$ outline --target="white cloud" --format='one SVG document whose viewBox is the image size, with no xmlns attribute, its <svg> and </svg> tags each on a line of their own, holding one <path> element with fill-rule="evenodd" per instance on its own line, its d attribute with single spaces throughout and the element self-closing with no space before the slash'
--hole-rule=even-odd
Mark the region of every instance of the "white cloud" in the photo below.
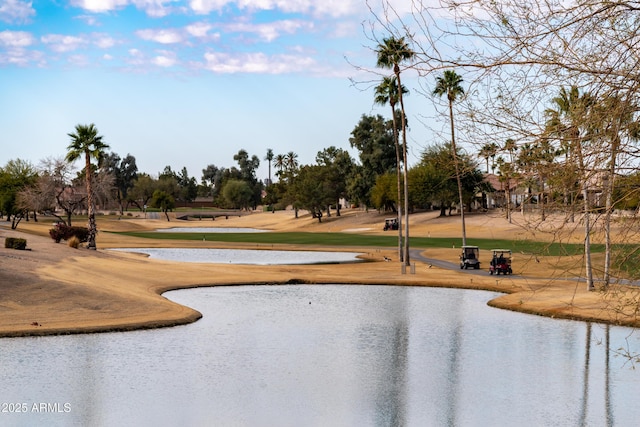
<svg viewBox="0 0 640 427">
<path fill-rule="evenodd" d="M 163 17 L 168 15 L 171 11 L 170 7 L 165 6 L 165 4 L 173 2 L 177 0 L 132 0 L 133 4 L 139 9 L 144 10 L 149 16 L 156 17 Z"/>
<path fill-rule="evenodd" d="M 337 22 L 332 25 L 332 30 L 330 34 L 333 37 L 338 38 L 342 38 L 352 36 L 357 36 L 362 33 L 362 28 L 358 23 L 351 21 L 345 21 L 341 22 Z"/>
<path fill-rule="evenodd" d="M 102 13 L 111 11 L 120 8 L 124 7 L 129 4 L 129 0 L 72 0 L 70 5 L 78 7 L 91 12 Z"/>
<path fill-rule="evenodd" d="M 208 14 L 212 11 L 221 9 L 227 4 L 231 2 L 231 0 L 191 0 L 189 3 L 189 7 L 197 14 Z"/>
<path fill-rule="evenodd" d="M 155 56 L 146 55 L 146 53 L 137 49 L 131 49 L 128 51 L 129 56 L 125 61 L 131 66 L 130 70 L 146 72 L 150 67 L 154 66 L 164 68 L 169 68 L 178 64 L 179 62 L 174 52 L 166 50 L 157 50 Z"/>
<path fill-rule="evenodd" d="M 282 54 L 269 56 L 261 52 L 255 53 L 230 54 L 226 53 L 210 52 L 204 54 L 205 62 L 204 68 L 211 71 L 222 74 L 245 73 L 276 74 L 283 74 L 307 71 L 316 65 L 315 61 L 310 57 Z"/>
<path fill-rule="evenodd" d="M 212 25 L 207 23 L 201 22 L 197 22 L 192 24 L 185 27 L 187 33 L 194 37 L 201 38 L 206 37 L 208 32 L 212 29 Z"/>
<path fill-rule="evenodd" d="M 227 4 L 233 4 L 240 9 L 252 11 L 257 10 L 278 10 L 285 13 L 298 13 L 318 15 L 323 15 L 335 17 L 357 14 L 361 13 L 363 9 L 363 4 L 362 0 L 190 0 L 189 6 L 196 14 L 208 14 L 214 11 L 221 11 Z"/>
<path fill-rule="evenodd" d="M 86 25 L 91 26 L 99 26 L 99 22 L 94 15 L 80 15 L 73 18 L 83 21 Z"/>
<path fill-rule="evenodd" d="M 171 44 L 180 43 L 185 39 L 180 31 L 172 29 L 161 29 L 157 30 L 153 29 L 146 29 L 137 31 L 136 30 L 136 35 L 142 39 L 148 41 L 152 41 L 163 44 Z"/>
<path fill-rule="evenodd" d="M 209 34 L 209 31 L 214 27 L 210 24 L 199 22 L 187 26 L 182 29 L 145 29 L 136 31 L 136 35 L 143 40 L 151 41 L 162 44 L 175 44 L 187 42 L 190 37 L 206 40 L 217 40 L 221 37 L 219 33 L 215 33 Z"/>
<path fill-rule="evenodd" d="M 34 43 L 34 39 L 31 33 L 20 31 L 14 31 L 6 30 L 1 32 L 0 33 L 0 45 L 8 47 L 26 47 L 31 45 Z"/>
<path fill-rule="evenodd" d="M 26 66 L 33 63 L 37 64 L 38 66 L 42 66 L 46 63 L 41 52 L 28 50 L 23 48 L 12 48 L 0 53 L 0 64 L 14 65 L 21 66 Z"/>
<path fill-rule="evenodd" d="M 0 20 L 9 23 L 25 23 L 30 21 L 30 18 L 36 14 L 35 10 L 33 9 L 31 1 L 13 0 L 4 0 L 0 6 Z"/>
<path fill-rule="evenodd" d="M 225 30 L 231 32 L 241 32 L 258 34 L 260 38 L 270 43 L 284 33 L 293 34 L 300 29 L 306 29 L 308 30 L 313 28 L 313 23 L 299 20 L 283 20 L 265 24 L 235 23 L 225 25 Z"/>
<path fill-rule="evenodd" d="M 113 47 L 117 43 L 115 39 L 108 35 L 102 34 L 94 34 L 93 36 L 95 40 L 94 39 L 94 44 L 98 47 L 103 49 L 107 49 Z"/>
<path fill-rule="evenodd" d="M 163 17 L 168 15 L 172 9 L 166 5 L 174 2 L 178 0 L 72 0 L 72 5 L 94 13 L 104 13 L 123 8 L 131 4 L 140 10 L 144 10 L 147 15 L 153 17 Z"/>
<path fill-rule="evenodd" d="M 52 34 L 41 37 L 42 43 L 49 45 L 53 51 L 62 53 L 72 51 L 77 49 L 83 46 L 87 43 L 83 38 L 79 37 L 65 35 Z"/>
<path fill-rule="evenodd" d="M 171 67 L 177 64 L 177 60 L 174 53 L 167 51 L 159 51 L 159 55 L 153 58 L 152 63 L 158 66 L 165 68 Z"/>
<path fill-rule="evenodd" d="M 85 67 L 89 65 L 90 65 L 90 61 L 88 57 L 85 55 L 77 54 L 79 55 L 70 55 L 67 57 L 67 61 L 71 64 L 78 67 Z"/>
<path fill-rule="evenodd" d="M 137 49 L 129 49 L 128 54 L 129 52 L 129 56 L 126 60 L 128 64 L 135 66 L 133 67 L 139 67 L 145 65 L 146 61 L 145 57 L 143 53 Z"/>
<path fill-rule="evenodd" d="M 27 48 L 34 44 L 35 40 L 31 33 L 20 31 L 14 31 L 6 30 L 0 32 L 0 47 L 5 48 L 0 51 L 0 64 L 24 66 L 34 63 L 40 66 L 45 64 L 44 56 L 41 52 L 28 49 Z"/>
<path fill-rule="evenodd" d="M 314 2 L 316 7 L 314 13 L 316 15 L 325 15 L 333 17 L 338 17 L 359 14 L 364 8 L 363 1 L 345 0 L 325 0 L 323 1 Z"/>
</svg>

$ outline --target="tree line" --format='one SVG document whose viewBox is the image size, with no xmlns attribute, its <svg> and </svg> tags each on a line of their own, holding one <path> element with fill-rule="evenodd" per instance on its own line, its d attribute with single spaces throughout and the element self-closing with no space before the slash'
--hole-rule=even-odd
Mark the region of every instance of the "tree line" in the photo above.
<svg viewBox="0 0 640 427">
<path fill-rule="evenodd" d="M 273 150 L 267 149 L 267 160 L 275 178 L 261 182 L 255 177 L 260 159 L 241 150 L 233 157 L 238 165 L 226 168 L 210 164 L 203 169 L 199 183 L 184 167 L 178 172 L 167 166 L 155 176 L 138 171 L 135 157 L 131 153 L 124 156 L 111 152 L 94 125 L 78 125 L 74 133 L 69 134 L 71 142 L 65 157 L 43 159 L 36 165 L 21 159 L 10 160 L 0 168 L 0 212 L 15 228 L 21 220 L 37 219 L 40 214 L 52 215 L 70 226 L 75 214 L 88 211 L 91 205 L 110 210 L 118 210 L 121 215 L 131 209 L 157 208 L 166 213 L 180 205 L 202 198 L 215 207 L 238 209 L 256 209 L 260 204 L 272 209 L 284 209 L 291 205 L 295 210 L 304 209 L 320 221 L 326 215 L 340 215 L 341 199 L 347 200 L 353 205 L 393 212 L 400 210 L 398 194 L 390 183 L 395 183 L 397 168 L 393 120 L 387 120 L 380 115 L 363 115 L 351 133 L 348 143 L 360 153 L 358 159 L 353 159 L 347 150 L 332 146 L 318 152 L 314 164 L 301 165 L 295 152 L 273 155 Z M 457 203 L 450 190 L 455 178 L 454 170 L 443 166 L 452 163 L 448 144 L 428 148 L 419 163 L 410 169 L 409 210 L 439 207 L 444 216 Z M 470 202 L 481 185 L 482 177 L 471 157 L 459 152 L 468 173 L 463 174 L 466 200 Z M 81 157 L 84 161 L 82 169 L 77 169 L 74 162 Z"/>
</svg>

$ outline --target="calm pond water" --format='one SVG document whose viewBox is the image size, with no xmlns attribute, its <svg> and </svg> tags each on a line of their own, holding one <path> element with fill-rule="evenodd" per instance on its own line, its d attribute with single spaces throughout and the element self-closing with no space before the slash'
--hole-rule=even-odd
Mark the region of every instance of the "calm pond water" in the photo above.
<svg viewBox="0 0 640 427">
<path fill-rule="evenodd" d="M 0 340 L 0 403 L 25 404 L 25 413 L 0 413 L 0 425 L 171 426 L 575 426 L 637 426 L 640 373 L 626 359 L 606 350 L 608 340 L 612 349 L 623 347 L 636 351 L 640 348 L 638 337 L 631 329 L 557 320 L 499 310 L 485 306 L 495 293 L 449 289 L 370 286 L 309 285 L 305 286 L 264 286 L 207 288 L 169 292 L 166 297 L 200 310 L 205 317 L 194 324 L 172 328 L 135 332 Z M 33 409 L 47 408 L 54 412 L 38 413 Z"/>
<path fill-rule="evenodd" d="M 164 260 L 184 262 L 205 263 L 247 264 L 260 265 L 309 264 L 355 262 L 362 262 L 357 257 L 361 253 L 349 252 L 298 251 L 225 249 L 207 248 L 115 248 L 110 250 L 143 253 L 152 258 Z"/>
</svg>

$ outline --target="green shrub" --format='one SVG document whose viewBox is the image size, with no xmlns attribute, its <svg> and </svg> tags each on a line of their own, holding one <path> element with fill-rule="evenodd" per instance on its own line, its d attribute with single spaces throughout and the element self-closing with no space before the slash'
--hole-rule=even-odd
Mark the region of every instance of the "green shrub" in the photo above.
<svg viewBox="0 0 640 427">
<path fill-rule="evenodd" d="M 8 248 L 20 250 L 25 250 L 26 248 L 27 243 L 26 239 L 18 238 L 7 237 L 6 239 L 5 237 L 5 248 Z"/>
</svg>

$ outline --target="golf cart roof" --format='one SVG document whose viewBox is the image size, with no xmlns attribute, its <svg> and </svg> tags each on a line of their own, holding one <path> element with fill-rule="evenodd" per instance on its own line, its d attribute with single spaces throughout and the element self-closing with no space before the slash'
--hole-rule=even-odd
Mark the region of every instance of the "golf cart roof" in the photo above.
<svg viewBox="0 0 640 427">
<path fill-rule="evenodd" d="M 463 245 L 462 247 L 463 249 L 468 248 L 475 249 L 480 247 L 477 246 L 467 245 Z"/>
<path fill-rule="evenodd" d="M 492 252 L 507 252 L 511 253 L 512 251 L 509 249 L 492 249 Z"/>
</svg>

